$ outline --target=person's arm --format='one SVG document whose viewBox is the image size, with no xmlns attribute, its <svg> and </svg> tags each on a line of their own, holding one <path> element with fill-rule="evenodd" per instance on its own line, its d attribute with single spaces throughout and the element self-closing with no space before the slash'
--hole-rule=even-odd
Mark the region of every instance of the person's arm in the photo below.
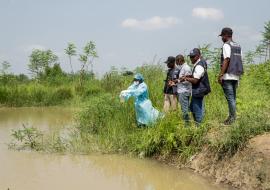
<svg viewBox="0 0 270 190">
<path fill-rule="evenodd" d="M 147 86 L 145 85 L 140 85 L 138 86 L 133 84 L 129 86 L 127 90 L 123 90 L 120 94 L 120 96 L 124 98 L 126 101 L 131 97 L 136 97 L 140 95 L 146 91 L 147 90 Z"/>
<path fill-rule="evenodd" d="M 226 72 L 228 68 L 230 62 L 230 58 L 225 58 L 222 65 L 221 70 L 219 74 L 218 81 L 221 85 L 222 84 L 222 80 L 223 76 Z"/>
<path fill-rule="evenodd" d="M 191 77 L 185 77 L 184 80 L 185 81 L 189 82 L 193 84 L 197 84 L 199 81 L 199 79 Z"/>
<path fill-rule="evenodd" d="M 129 91 L 130 96 L 137 97 L 139 96 L 146 91 L 147 91 L 147 86 L 144 84 L 140 84 L 138 87 L 133 89 Z"/>
<path fill-rule="evenodd" d="M 185 81 L 187 81 L 193 84 L 197 84 L 203 76 L 205 72 L 205 70 L 203 66 L 199 65 L 195 67 L 193 75 L 187 76 L 186 76 L 182 79 Z"/>
<path fill-rule="evenodd" d="M 218 81 L 221 85 L 222 84 L 223 76 L 226 72 L 229 66 L 230 61 L 231 49 L 230 45 L 228 44 L 224 44 L 222 49 L 223 53 L 224 60 L 222 64 L 222 66 L 218 77 Z"/>
</svg>

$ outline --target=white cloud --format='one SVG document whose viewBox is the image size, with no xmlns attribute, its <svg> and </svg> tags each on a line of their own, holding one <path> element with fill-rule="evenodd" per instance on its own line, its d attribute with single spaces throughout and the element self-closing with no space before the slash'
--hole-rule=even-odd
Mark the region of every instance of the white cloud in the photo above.
<svg viewBox="0 0 270 190">
<path fill-rule="evenodd" d="M 174 17 L 164 17 L 154 16 L 154 17 L 147 19 L 143 20 L 139 20 L 132 18 L 125 19 L 121 24 L 122 27 L 127 28 L 133 28 L 143 30 L 155 30 L 168 28 L 172 27 L 180 22 L 180 21 L 178 18 Z"/>
<path fill-rule="evenodd" d="M 197 8 L 193 8 L 192 12 L 192 16 L 195 17 L 197 17 L 203 19 L 216 20 L 214 21 L 220 20 L 224 18 L 224 14 L 223 14 L 222 10 L 217 9 L 213 8 L 205 8 L 199 7 Z"/>
</svg>

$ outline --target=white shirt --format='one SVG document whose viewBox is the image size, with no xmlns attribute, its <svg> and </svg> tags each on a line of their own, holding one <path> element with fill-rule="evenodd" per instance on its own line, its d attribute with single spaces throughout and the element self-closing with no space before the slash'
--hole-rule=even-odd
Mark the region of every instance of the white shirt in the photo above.
<svg viewBox="0 0 270 190">
<path fill-rule="evenodd" d="M 230 45 L 225 43 L 223 46 L 223 55 L 224 59 L 229 58 L 230 58 L 231 54 L 231 47 Z M 223 80 L 239 80 L 239 76 L 233 74 L 225 73 L 223 76 Z M 241 53 L 242 55 L 242 52 Z"/>
<path fill-rule="evenodd" d="M 177 83 L 177 92 L 180 93 L 187 93 L 191 94 L 192 88 L 192 87 L 191 83 L 187 81 L 182 81 L 184 82 Z M 186 63 L 182 63 L 184 64 L 178 66 L 179 72 L 180 70 L 179 74 L 179 78 L 189 75 L 193 74 L 192 73 L 190 66 Z"/>
<path fill-rule="evenodd" d="M 194 72 L 193 73 L 193 77 L 197 79 L 199 79 L 204 75 L 205 71 L 204 67 L 200 65 L 196 65 L 202 60 L 198 59 L 196 63 L 194 64 L 193 69 L 195 68 Z"/>
</svg>

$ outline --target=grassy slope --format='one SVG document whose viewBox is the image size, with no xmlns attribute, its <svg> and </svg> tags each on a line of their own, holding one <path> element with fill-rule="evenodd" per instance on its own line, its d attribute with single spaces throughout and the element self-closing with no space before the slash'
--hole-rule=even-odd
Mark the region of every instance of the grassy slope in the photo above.
<svg viewBox="0 0 270 190">
<path fill-rule="evenodd" d="M 206 115 L 204 124 L 199 128 L 192 127 L 188 128 L 183 128 L 183 123 L 181 119 L 180 112 L 170 114 L 153 126 L 145 129 L 137 129 L 135 126 L 134 109 L 132 100 L 125 104 L 121 104 L 118 99 L 119 88 L 129 85 L 122 83 L 118 89 L 109 93 L 93 98 L 80 114 L 78 118 L 79 124 L 78 129 L 79 133 L 72 143 L 73 151 L 94 151 L 126 153 L 131 153 L 149 156 L 153 156 L 157 155 L 167 157 L 174 155 L 178 155 L 184 160 L 203 148 L 205 145 L 209 145 L 213 150 L 218 152 L 221 156 L 225 154 L 233 154 L 240 148 L 253 136 L 270 130 L 269 118 L 270 106 L 265 100 L 269 100 L 269 83 L 267 75 L 270 71 L 269 63 L 263 65 L 250 67 L 242 79 L 238 91 L 238 98 L 237 102 L 238 112 L 238 118 L 237 123 L 230 127 L 225 127 L 220 124 L 227 116 L 228 109 L 221 87 L 215 82 L 216 78 L 214 72 L 210 72 L 210 76 L 212 85 L 212 93 L 205 99 L 206 109 Z M 158 109 L 162 109 L 163 99 L 162 95 L 163 77 L 158 77 L 164 75 L 159 67 L 142 67 L 140 71 L 144 74 L 147 83 L 149 87 L 150 97 L 153 103 Z"/>
</svg>

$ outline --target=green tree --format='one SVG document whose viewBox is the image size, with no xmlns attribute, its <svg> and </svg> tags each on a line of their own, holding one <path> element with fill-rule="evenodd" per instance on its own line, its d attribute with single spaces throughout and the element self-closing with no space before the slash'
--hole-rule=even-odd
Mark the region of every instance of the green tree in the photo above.
<svg viewBox="0 0 270 190">
<path fill-rule="evenodd" d="M 55 63 L 52 67 L 46 67 L 44 72 L 44 76 L 46 77 L 55 78 L 60 76 L 64 76 L 65 74 L 62 69 L 59 63 Z"/>
<path fill-rule="evenodd" d="M 253 64 L 254 63 L 255 55 L 256 57 L 256 52 L 250 51 L 249 51 L 245 54 L 244 59 L 244 63 L 247 64 Z"/>
<path fill-rule="evenodd" d="M 11 66 L 11 64 L 7 61 L 3 61 L 1 64 L 1 71 L 0 69 L 1 75 L 7 75 Z"/>
<path fill-rule="evenodd" d="M 220 70 L 221 58 L 222 49 L 220 48 L 214 48 L 211 50 L 211 54 L 209 55 L 209 59 L 211 64 L 210 65 L 214 70 L 217 74 Z"/>
<path fill-rule="evenodd" d="M 262 56 L 264 56 L 266 51 L 266 49 L 265 44 L 260 44 L 256 47 L 255 54 L 258 59 L 259 57 L 260 63 L 262 59 Z"/>
<path fill-rule="evenodd" d="M 205 44 L 201 46 L 199 46 L 199 48 L 200 50 L 203 58 L 208 61 L 208 63 L 212 69 L 216 70 L 214 71 L 219 71 L 220 67 L 220 60 L 221 52 L 221 48 L 211 48 L 211 44 Z"/>
<path fill-rule="evenodd" d="M 11 65 L 8 61 L 4 61 L 1 63 L 0 74 L 0 80 L 2 84 L 8 84 L 13 79 L 13 75 L 11 74 L 9 70 L 11 66 Z"/>
<path fill-rule="evenodd" d="M 65 49 L 65 53 L 68 55 L 69 59 L 69 61 L 72 73 L 74 73 L 74 72 L 72 65 L 72 61 L 71 63 L 72 56 L 76 56 L 76 48 L 75 44 L 71 43 L 68 43 L 68 47 Z"/>
<path fill-rule="evenodd" d="M 265 23 L 264 28 L 264 32 L 262 32 L 263 36 L 263 42 L 266 46 L 267 48 L 265 56 L 265 59 L 267 59 L 267 54 L 268 56 L 268 60 L 270 60 L 270 21 L 269 21 Z"/>
<path fill-rule="evenodd" d="M 80 84 L 82 87 L 83 78 L 84 80 L 85 71 L 89 64 L 91 67 L 91 73 L 93 76 L 93 63 L 94 59 L 98 57 L 96 49 L 96 45 L 91 41 L 87 43 L 83 49 L 83 54 L 81 54 L 79 55 L 79 59 L 81 62 L 82 63 L 80 71 Z"/>
<path fill-rule="evenodd" d="M 201 47 L 200 44 L 198 48 L 200 49 L 202 57 L 206 60 L 209 60 L 211 57 L 212 51 L 211 53 L 210 47 L 211 49 L 211 44 L 203 44 Z"/>
<path fill-rule="evenodd" d="M 29 57 L 30 59 L 30 63 L 28 64 L 29 70 L 35 77 L 39 77 L 45 70 L 46 67 L 50 67 L 52 65 L 57 63 L 58 61 L 58 57 L 50 50 L 40 50 L 36 49 L 35 51 L 34 49 Z"/>
</svg>

